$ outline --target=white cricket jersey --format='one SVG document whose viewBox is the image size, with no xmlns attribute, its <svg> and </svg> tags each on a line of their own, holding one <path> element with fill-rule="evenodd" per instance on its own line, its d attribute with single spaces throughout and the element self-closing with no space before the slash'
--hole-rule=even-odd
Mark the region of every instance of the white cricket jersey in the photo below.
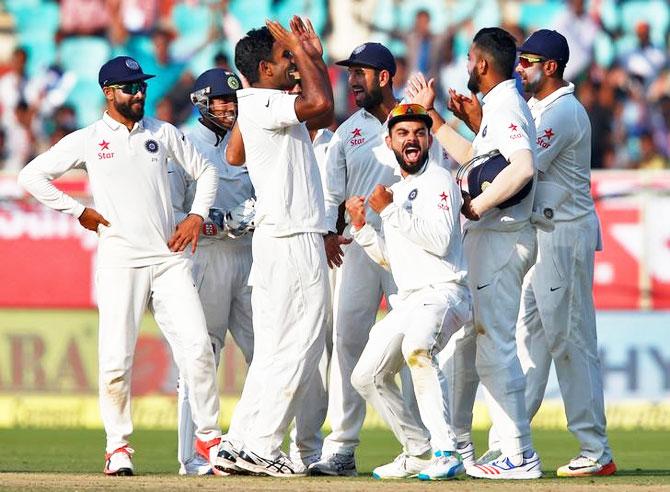
<svg viewBox="0 0 670 492">
<path fill-rule="evenodd" d="M 536 135 L 535 124 L 527 103 L 521 96 L 516 88 L 515 79 L 510 79 L 500 83 L 483 97 L 483 113 L 480 129 L 473 142 L 473 156 L 478 156 L 496 149 L 509 161 L 510 156 L 518 150 L 527 149 L 535 154 L 535 147 Z M 504 209 L 495 207 L 483 214 L 479 221 L 467 221 L 464 227 L 498 230 L 518 230 L 529 222 L 533 204 L 534 190 L 518 204 Z"/>
<path fill-rule="evenodd" d="M 187 136 L 199 152 L 209 160 L 216 168 L 218 175 L 218 187 L 215 201 L 212 207 L 227 211 L 232 209 L 249 198 L 254 197 L 254 189 L 246 166 L 235 166 L 229 165 L 225 157 L 226 150 L 230 136 L 230 132 L 226 132 L 225 136 L 218 143 L 216 134 L 199 122 L 195 127 L 188 132 Z M 169 161 L 168 168 L 173 208 L 177 222 L 183 220 L 191 208 L 196 190 L 196 183 L 181 166 Z M 217 235 L 215 239 L 201 234 L 200 240 L 209 242 L 229 238 L 224 235 Z M 234 241 L 251 243 L 251 234 L 244 235 Z"/>
<path fill-rule="evenodd" d="M 198 183 L 197 189 L 190 212 L 206 217 L 215 197 L 217 182 L 216 170 L 182 133 L 171 124 L 147 117 L 135 124 L 131 132 L 105 112 L 103 118 L 88 126 L 70 134 L 28 164 L 19 174 L 19 183 L 42 203 L 54 209 L 79 217 L 84 211 L 85 206 L 57 189 L 50 181 L 75 168 L 85 168 L 89 177 L 90 187 L 97 211 L 111 223 L 109 227 L 99 226 L 98 267 L 140 267 L 159 263 L 172 256 L 182 254 L 171 252 L 166 244 L 176 228 L 171 202 L 166 162 L 171 159 L 181 164 Z"/>
<path fill-rule="evenodd" d="M 377 184 L 388 186 L 398 181 L 395 171 L 399 167 L 395 156 L 385 143 L 385 138 L 388 134 L 387 120 L 382 123 L 373 115 L 364 109 L 360 109 L 339 126 L 331 140 L 326 159 L 326 186 L 325 190 L 326 222 L 329 231 L 335 231 L 339 205 L 350 197 L 360 195 L 369 196 Z M 446 155 L 436 140 L 430 148 L 430 162 L 445 166 Z M 381 222 L 379 216 L 370 209 L 366 213 L 366 222 L 376 229 L 380 230 Z"/>
<path fill-rule="evenodd" d="M 295 110 L 296 95 L 273 89 L 250 88 L 237 91 L 239 112 L 238 121 L 244 144 L 248 171 L 256 193 L 256 228 L 267 228 L 272 236 L 281 237 L 299 233 L 315 232 L 323 234 L 327 232 L 324 217 L 324 202 L 320 176 L 313 148 L 306 125 L 298 120 Z"/>
<path fill-rule="evenodd" d="M 325 194 L 326 184 L 326 175 L 327 177 L 326 166 L 327 150 L 334 134 L 332 131 L 326 128 L 323 128 L 318 130 L 312 142 L 322 184 L 322 187 Z"/>
<path fill-rule="evenodd" d="M 571 192 L 568 198 L 554 213 L 553 221 L 562 221 L 576 219 L 595 211 L 590 185 L 591 171 L 590 167 L 591 157 L 591 125 L 585 109 L 574 95 L 574 86 L 571 82 L 568 86 L 560 88 L 541 100 L 533 98 L 529 100 L 529 106 L 534 119 L 537 132 L 536 161 L 538 172 L 538 181 L 548 181 L 559 185 Z"/>
<path fill-rule="evenodd" d="M 391 186 L 394 201 L 381 212 L 382 226 L 382 235 L 368 224 L 360 229 L 351 228 L 353 237 L 373 260 L 391 271 L 398 288 L 400 297 L 404 297 L 413 291 L 432 285 L 448 282 L 454 282 L 466 285 L 466 272 L 462 248 L 462 236 L 460 224 L 461 193 L 451 173 L 440 166 L 428 164 L 420 174 L 410 175 Z"/>
</svg>

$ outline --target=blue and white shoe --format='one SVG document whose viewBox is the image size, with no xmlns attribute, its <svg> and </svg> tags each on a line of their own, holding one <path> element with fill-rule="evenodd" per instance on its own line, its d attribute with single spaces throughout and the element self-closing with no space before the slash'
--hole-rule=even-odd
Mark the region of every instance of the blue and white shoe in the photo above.
<svg viewBox="0 0 670 492">
<path fill-rule="evenodd" d="M 418 474 L 418 480 L 447 480 L 455 478 L 459 475 L 463 474 L 465 470 L 462 459 L 459 453 L 452 451 L 436 451 L 434 455 L 435 457 L 432 464 Z"/>
<path fill-rule="evenodd" d="M 205 458 L 197 454 L 188 462 L 180 464 L 179 475 L 213 475 L 214 473 L 210 464 Z"/>
<path fill-rule="evenodd" d="M 531 451 L 526 453 L 528 457 L 521 455 L 510 457 L 503 456 L 498 459 L 485 464 L 477 464 L 467 469 L 467 474 L 472 477 L 476 478 L 497 479 L 536 479 L 542 476 L 540 456 L 535 452 Z"/>
</svg>

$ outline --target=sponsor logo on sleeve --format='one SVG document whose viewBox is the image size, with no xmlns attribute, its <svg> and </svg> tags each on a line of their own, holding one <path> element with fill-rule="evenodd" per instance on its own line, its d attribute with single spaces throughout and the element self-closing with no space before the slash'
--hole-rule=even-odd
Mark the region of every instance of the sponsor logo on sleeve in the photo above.
<svg viewBox="0 0 670 492">
<path fill-rule="evenodd" d="M 550 148 L 551 144 L 550 140 L 556 135 L 552 128 L 547 129 L 543 130 L 543 134 L 537 137 L 537 145 L 545 149 Z"/>
<path fill-rule="evenodd" d="M 511 140 L 515 140 L 523 137 L 522 133 L 518 130 L 518 125 L 516 125 L 512 121 L 508 127 L 509 131 L 510 129 L 509 139 Z"/>
<path fill-rule="evenodd" d="M 440 199 L 438 203 L 438 208 L 442 210 L 448 211 L 450 209 L 449 204 L 449 195 L 444 191 L 439 195 Z"/>
</svg>

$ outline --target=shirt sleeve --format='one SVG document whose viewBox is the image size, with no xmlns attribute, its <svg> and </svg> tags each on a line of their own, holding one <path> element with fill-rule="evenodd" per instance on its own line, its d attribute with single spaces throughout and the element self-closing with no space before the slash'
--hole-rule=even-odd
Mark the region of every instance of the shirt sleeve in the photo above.
<svg viewBox="0 0 670 492">
<path fill-rule="evenodd" d="M 354 239 L 365 251 L 369 257 L 387 271 L 390 271 L 390 265 L 388 260 L 384 238 L 373 228 L 369 224 L 365 224 L 362 228 L 358 229 L 352 227 L 351 232 Z"/>
<path fill-rule="evenodd" d="M 299 120 L 295 110 L 295 102 L 297 98 L 297 94 L 289 94 L 281 92 L 270 94 L 266 105 L 262 110 L 261 119 L 263 127 L 270 130 L 275 130 L 286 127 L 296 125 L 301 123 Z"/>
<path fill-rule="evenodd" d="M 419 194 L 424 196 L 420 207 L 415 207 L 412 213 L 394 203 L 387 206 L 380 215 L 385 226 L 391 226 L 398 230 L 400 234 L 428 252 L 442 258 L 447 255 L 453 230 L 460 210 L 461 199 L 460 194 L 455 191 L 445 176 L 444 180 L 433 179 L 418 190 Z"/>
<path fill-rule="evenodd" d="M 20 171 L 18 178 L 18 183 L 39 201 L 50 208 L 69 214 L 77 218 L 82 214 L 85 208 L 83 204 L 61 191 L 53 185 L 52 181 L 72 169 L 85 167 L 85 139 L 84 130 L 79 130 L 68 135 L 48 150 L 35 158 Z"/>
<path fill-rule="evenodd" d="M 166 123 L 168 139 L 169 157 L 179 164 L 196 183 L 196 190 L 189 214 L 196 214 L 206 219 L 216 197 L 218 182 L 218 174 L 214 165 L 200 153 L 187 137 L 172 125 Z"/>
<path fill-rule="evenodd" d="M 326 226 L 329 231 L 335 231 L 338 217 L 338 206 L 345 200 L 347 171 L 346 168 L 346 161 L 340 133 L 338 130 L 333 136 L 328 147 L 325 158 L 326 162 L 324 195 L 325 207 Z"/>
<path fill-rule="evenodd" d="M 558 108 L 550 108 L 540 115 L 537 125 L 536 154 L 536 165 L 538 170 L 545 173 L 554 160 L 560 153 L 560 152 L 578 139 L 576 132 L 580 129 L 574 117 L 568 118 L 564 115 L 559 114 Z"/>
<path fill-rule="evenodd" d="M 193 181 L 189 179 L 184 169 L 170 160 L 168 163 L 168 178 L 170 186 L 172 207 L 175 217 L 176 223 L 181 222 L 188 215 L 187 208 L 188 207 L 187 200 L 189 185 L 194 185 Z"/>
<path fill-rule="evenodd" d="M 487 131 L 491 133 L 495 146 L 505 158 L 509 161 L 511 155 L 518 150 L 526 149 L 532 151 L 536 145 L 531 145 L 531 140 L 535 134 L 533 121 L 526 121 L 519 113 L 509 110 L 506 111 L 502 110 L 488 123 Z M 533 123 L 533 128 L 529 127 Z"/>
</svg>

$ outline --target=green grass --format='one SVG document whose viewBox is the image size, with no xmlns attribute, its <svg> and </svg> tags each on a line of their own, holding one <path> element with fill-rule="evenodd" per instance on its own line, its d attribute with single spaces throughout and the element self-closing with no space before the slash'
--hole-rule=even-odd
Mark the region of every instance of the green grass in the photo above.
<svg viewBox="0 0 670 492">
<path fill-rule="evenodd" d="M 0 433 L 0 472 L 36 472 L 100 473 L 103 465 L 104 434 L 102 430 L 61 429 L 2 429 Z M 670 471 L 668 447 L 670 432 L 646 431 L 615 431 L 610 433 L 611 443 L 620 472 L 616 482 L 643 485 L 670 485 Z M 136 450 L 134 461 L 137 473 L 144 475 L 176 474 L 176 431 L 136 430 L 131 443 Z M 365 430 L 361 437 L 361 445 L 357 454 L 359 471 L 363 474 L 369 474 L 374 467 L 389 461 L 400 452 L 400 447 L 388 430 Z M 553 476 L 554 470 L 579 452 L 575 441 L 567 432 L 536 430 L 533 435 L 535 444 L 543 460 L 543 468 L 547 476 Z M 474 436 L 479 455 L 486 450 L 486 434 L 478 431 Z"/>
</svg>

